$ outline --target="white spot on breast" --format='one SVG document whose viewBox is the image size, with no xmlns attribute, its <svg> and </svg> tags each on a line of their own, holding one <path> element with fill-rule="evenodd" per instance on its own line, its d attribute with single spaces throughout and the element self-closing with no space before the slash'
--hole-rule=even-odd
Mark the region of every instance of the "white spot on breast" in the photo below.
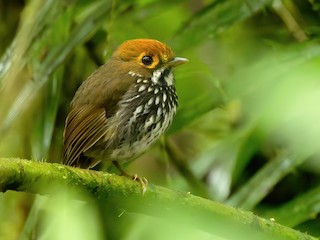
<svg viewBox="0 0 320 240">
<path fill-rule="evenodd" d="M 175 115 L 177 110 L 176 107 L 174 107 L 172 108 L 173 116 Z"/>
<path fill-rule="evenodd" d="M 127 73 L 131 76 L 136 76 L 136 74 L 132 71 L 130 71 Z"/>
<path fill-rule="evenodd" d="M 155 104 L 158 105 L 160 101 L 160 97 L 158 95 L 155 100 Z"/>
<path fill-rule="evenodd" d="M 168 86 L 169 86 L 173 85 L 174 81 L 174 76 L 172 71 L 166 76 L 165 77 L 165 81 L 166 81 Z"/>
<path fill-rule="evenodd" d="M 164 92 L 163 94 L 163 102 L 165 102 L 167 98 L 167 96 Z"/>
<path fill-rule="evenodd" d="M 128 103 L 140 97 L 140 94 L 138 94 L 130 98 L 123 101 L 124 103 Z"/>
<path fill-rule="evenodd" d="M 129 123 L 132 123 L 136 121 L 138 116 L 142 113 L 143 109 L 143 106 L 141 105 L 139 105 L 135 110 L 133 113 L 133 114 L 129 120 Z"/>
<path fill-rule="evenodd" d="M 158 132 L 160 128 L 160 124 L 161 125 L 159 121 L 156 125 L 155 129 L 152 131 Z"/>
<path fill-rule="evenodd" d="M 167 111 L 166 112 L 166 108 L 163 108 L 163 114 L 165 115 Z"/>
<path fill-rule="evenodd" d="M 138 92 L 141 92 L 145 90 L 147 88 L 145 87 L 147 86 L 143 85 L 139 87 Z"/>
<path fill-rule="evenodd" d="M 129 71 L 128 74 L 131 76 L 136 77 L 137 76 L 138 77 L 142 77 L 142 75 L 134 72 L 133 71 Z"/>
<path fill-rule="evenodd" d="M 147 122 L 145 124 L 145 128 L 147 128 L 152 125 L 155 121 L 155 119 L 154 115 L 151 115 Z"/>
<path fill-rule="evenodd" d="M 153 96 L 152 98 L 149 99 L 148 104 L 148 105 L 152 105 L 152 104 L 154 100 Z"/>
<path fill-rule="evenodd" d="M 133 113 L 133 115 L 136 115 L 142 112 L 143 107 L 141 105 L 137 107 Z"/>
<path fill-rule="evenodd" d="M 118 132 L 115 131 L 114 137 L 117 138 L 118 134 L 123 134 L 123 140 L 121 144 L 109 154 L 111 159 L 119 159 L 128 160 L 133 158 L 145 151 L 151 144 L 159 138 L 159 137 L 170 125 L 176 112 L 176 104 L 174 103 L 175 95 L 171 96 L 174 92 L 174 88 L 167 87 L 162 89 L 170 90 L 164 94 L 164 93 L 160 91 L 160 85 L 153 85 L 153 87 L 149 78 L 149 83 L 141 85 L 141 84 L 134 89 L 127 96 L 128 99 L 123 99 L 120 105 L 121 109 L 121 114 L 117 114 L 117 117 L 113 120 L 117 126 L 116 128 Z M 147 101 L 133 100 L 139 97 L 133 96 L 135 94 L 140 96 L 147 93 L 147 89 L 149 93 Z M 141 104 L 134 109 L 132 107 L 128 107 L 130 101 L 136 101 L 136 104 Z M 124 129 L 119 127 L 121 123 L 128 122 L 129 127 Z M 128 116 L 128 110 L 131 110 L 131 116 Z M 156 107 L 152 107 L 153 103 Z M 141 124 L 137 124 L 139 120 Z M 141 122 L 142 119 L 145 122 Z"/>
</svg>

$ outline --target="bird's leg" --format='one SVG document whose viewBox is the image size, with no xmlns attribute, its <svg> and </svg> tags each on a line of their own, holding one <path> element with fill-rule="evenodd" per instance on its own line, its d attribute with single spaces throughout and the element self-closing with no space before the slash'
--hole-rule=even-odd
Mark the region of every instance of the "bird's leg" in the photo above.
<svg viewBox="0 0 320 240">
<path fill-rule="evenodd" d="M 132 175 L 128 174 L 125 170 L 123 170 L 121 166 L 118 162 L 118 161 L 115 160 L 113 161 L 112 162 L 119 171 L 120 171 L 121 175 L 132 179 L 132 180 L 137 181 L 140 183 L 142 190 L 142 194 L 144 194 L 147 188 L 148 184 L 148 180 L 146 178 L 142 178 L 138 177 L 138 175 L 136 174 Z"/>
</svg>

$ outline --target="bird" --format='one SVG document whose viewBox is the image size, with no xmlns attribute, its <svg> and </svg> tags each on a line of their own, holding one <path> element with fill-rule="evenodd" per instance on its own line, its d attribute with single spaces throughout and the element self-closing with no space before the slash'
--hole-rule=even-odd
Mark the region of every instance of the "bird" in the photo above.
<svg viewBox="0 0 320 240">
<path fill-rule="evenodd" d="M 176 56 L 172 49 L 166 44 L 154 39 L 134 39 L 126 41 L 119 46 L 108 61 L 91 74 L 80 86 L 76 92 L 70 104 L 70 110 L 66 118 L 63 136 L 63 164 L 75 167 L 90 169 L 94 167 L 101 161 L 110 161 L 117 167 L 121 174 L 141 183 L 144 192 L 149 181 L 136 175 L 129 175 L 120 165 L 136 158 L 147 150 L 170 126 L 176 113 L 178 105 L 173 68 L 189 61 L 188 59 Z"/>
</svg>

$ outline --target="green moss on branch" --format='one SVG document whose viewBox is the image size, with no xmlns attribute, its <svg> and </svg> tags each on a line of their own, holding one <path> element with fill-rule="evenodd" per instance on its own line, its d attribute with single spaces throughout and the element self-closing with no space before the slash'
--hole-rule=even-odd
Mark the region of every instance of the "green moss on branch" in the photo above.
<svg viewBox="0 0 320 240">
<path fill-rule="evenodd" d="M 108 173 L 74 168 L 58 164 L 54 164 L 11 158 L 0 158 L 0 191 L 4 192 L 8 190 L 22 191 L 41 194 L 50 194 L 50 186 L 62 185 L 71 188 L 79 188 L 88 192 L 103 201 L 112 201 L 117 198 L 117 203 L 116 207 L 124 208 L 128 211 L 138 212 L 153 215 L 167 216 L 178 212 L 186 214 L 188 221 L 193 221 L 195 227 L 209 232 L 215 235 L 227 237 L 229 233 L 240 230 L 259 237 L 259 239 L 294 239 L 316 239 L 308 235 L 259 217 L 250 212 L 243 211 L 202 198 L 190 194 L 172 190 L 150 184 L 145 194 L 141 195 L 141 188 L 140 184 L 127 178 Z M 227 229 L 220 226 L 227 226 Z"/>
</svg>

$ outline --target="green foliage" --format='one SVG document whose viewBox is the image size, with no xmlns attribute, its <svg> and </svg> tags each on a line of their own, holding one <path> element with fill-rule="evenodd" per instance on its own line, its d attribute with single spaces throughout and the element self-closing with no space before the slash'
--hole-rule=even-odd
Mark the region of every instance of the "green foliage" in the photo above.
<svg viewBox="0 0 320 240">
<path fill-rule="evenodd" d="M 154 38 L 168 43 L 178 55 L 190 59 L 189 63 L 176 69 L 176 81 L 180 107 L 174 122 L 163 141 L 129 166 L 129 171 L 147 177 L 150 181 L 170 188 L 193 192 L 221 202 L 253 211 L 291 227 L 304 230 L 314 235 L 320 235 L 318 202 L 320 171 L 318 155 L 320 130 L 319 95 L 319 7 L 317 1 L 287 0 L 273 0 L 195 1 L 173 0 L 169 1 L 143 0 L 110 1 L 106 0 L 85 1 L 81 0 L 29 0 L 25 4 L 11 1 L 0 1 L 0 25 L 1 44 L 0 75 L 0 157 L 20 157 L 59 162 L 64 120 L 73 94 L 82 81 L 111 55 L 112 51 L 123 41 L 134 38 Z M 159 238 L 186 238 L 189 234 L 180 226 L 172 230 L 171 225 L 182 219 L 169 221 L 131 212 L 124 218 L 117 219 L 106 215 L 100 203 L 90 200 L 90 207 L 83 207 L 84 203 L 74 204 L 70 197 L 59 193 L 57 199 L 50 199 L 40 208 L 46 211 L 44 224 L 52 227 L 43 238 L 66 239 L 88 239 L 88 234 L 94 239 L 102 239 L 106 236 L 112 237 L 112 229 L 124 239 Z M 41 215 L 37 209 L 38 199 L 30 209 L 33 199 L 17 193 L 6 193 L 0 196 L 1 225 L 0 232 L 6 231 L 7 239 L 15 239 L 20 231 L 25 238 L 35 232 Z M 216 237 L 196 229 L 190 229 L 189 239 Z M 52 235 L 51 230 L 61 228 L 70 237 Z M 80 231 L 91 218 L 87 234 Z M 72 231 L 68 232 L 65 225 L 73 221 Z M 108 232 L 101 227 L 110 224 Z M 162 229 L 155 227 L 159 223 Z"/>
</svg>

